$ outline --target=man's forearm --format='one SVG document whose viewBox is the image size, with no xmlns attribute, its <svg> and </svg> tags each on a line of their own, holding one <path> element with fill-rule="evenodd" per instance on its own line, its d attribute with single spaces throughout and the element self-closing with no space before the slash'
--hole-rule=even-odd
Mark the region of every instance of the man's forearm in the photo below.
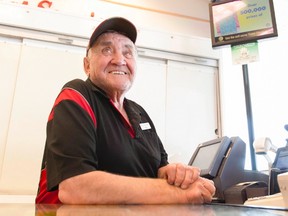
<svg viewBox="0 0 288 216">
<path fill-rule="evenodd" d="M 187 199 L 183 194 L 183 190 L 177 187 L 168 184 L 165 179 L 142 178 L 121 176 L 99 171 L 94 171 L 65 180 L 59 185 L 59 197 L 62 202 L 68 204 L 158 204 L 181 203 L 186 203 Z"/>
</svg>

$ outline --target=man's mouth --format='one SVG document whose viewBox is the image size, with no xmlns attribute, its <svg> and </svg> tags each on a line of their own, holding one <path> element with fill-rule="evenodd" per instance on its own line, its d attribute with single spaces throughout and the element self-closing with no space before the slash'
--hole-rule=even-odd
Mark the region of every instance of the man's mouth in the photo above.
<svg viewBox="0 0 288 216">
<path fill-rule="evenodd" d="M 117 75 L 126 75 L 127 73 L 128 72 L 118 71 L 111 71 L 110 73 Z"/>
</svg>

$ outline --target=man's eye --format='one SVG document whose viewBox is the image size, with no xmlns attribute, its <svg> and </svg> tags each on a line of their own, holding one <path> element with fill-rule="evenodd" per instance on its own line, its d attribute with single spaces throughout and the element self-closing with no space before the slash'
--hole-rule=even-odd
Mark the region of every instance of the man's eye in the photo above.
<svg viewBox="0 0 288 216">
<path fill-rule="evenodd" d="M 112 48 L 110 47 L 106 47 L 102 49 L 102 54 L 107 55 L 111 55 L 113 52 Z"/>
<path fill-rule="evenodd" d="M 134 56 L 132 51 L 125 51 L 123 54 L 126 58 L 131 59 L 129 58 L 133 58 L 133 56 Z"/>
</svg>

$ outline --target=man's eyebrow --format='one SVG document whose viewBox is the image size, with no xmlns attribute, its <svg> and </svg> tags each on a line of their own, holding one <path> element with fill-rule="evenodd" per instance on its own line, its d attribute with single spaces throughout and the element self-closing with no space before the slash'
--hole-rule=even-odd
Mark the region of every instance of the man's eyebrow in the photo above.
<svg viewBox="0 0 288 216">
<path fill-rule="evenodd" d="M 111 41 L 103 41 L 99 42 L 98 46 L 110 46 L 114 43 Z M 131 50 L 135 50 L 135 47 L 133 45 L 129 44 L 125 44 L 125 46 L 124 44 L 125 48 L 127 48 Z"/>
<path fill-rule="evenodd" d="M 99 45 L 104 46 L 108 46 L 114 44 L 110 41 L 101 41 L 99 44 Z M 128 48 L 133 49 L 134 47 L 133 46 L 129 44 L 125 44 L 125 47 Z"/>
<path fill-rule="evenodd" d="M 126 44 L 125 47 L 129 49 L 134 49 L 134 46 L 130 45 L 131 44 Z"/>
<path fill-rule="evenodd" d="M 104 46 L 108 46 L 112 44 L 112 42 L 110 41 L 101 41 L 99 44 L 99 45 Z"/>
</svg>

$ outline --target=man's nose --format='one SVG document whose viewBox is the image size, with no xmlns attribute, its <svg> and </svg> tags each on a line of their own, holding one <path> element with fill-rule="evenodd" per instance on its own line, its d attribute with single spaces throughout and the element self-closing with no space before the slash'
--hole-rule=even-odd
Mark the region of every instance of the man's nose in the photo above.
<svg viewBox="0 0 288 216">
<path fill-rule="evenodd" d="M 110 61 L 114 64 L 121 65 L 126 65 L 126 59 L 124 55 L 120 52 L 115 52 L 113 56 L 112 55 L 112 60 Z"/>
</svg>

